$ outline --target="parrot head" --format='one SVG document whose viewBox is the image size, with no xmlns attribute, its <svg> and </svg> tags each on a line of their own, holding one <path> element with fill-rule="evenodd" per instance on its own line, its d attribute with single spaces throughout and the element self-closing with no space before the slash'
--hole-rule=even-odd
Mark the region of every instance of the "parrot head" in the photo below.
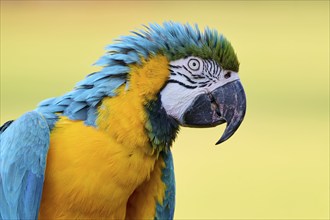
<svg viewBox="0 0 330 220">
<path fill-rule="evenodd" d="M 161 109 L 166 111 L 166 117 L 173 118 L 180 126 L 195 127 L 213 127 L 227 122 L 227 126 L 222 136 L 216 144 L 222 143 L 233 135 L 240 125 L 244 118 L 246 107 L 246 100 L 244 91 L 238 74 L 239 64 L 237 57 L 229 41 L 215 30 L 207 28 L 202 33 L 196 24 L 194 28 L 188 24 L 183 25 L 178 23 L 170 22 L 166 22 L 161 26 L 157 24 L 152 24 L 145 26 L 146 30 L 140 30 L 136 32 L 131 32 L 135 35 L 122 37 L 114 44 L 108 46 L 109 53 L 102 57 L 97 64 L 113 68 L 113 65 L 122 65 L 128 67 L 141 64 L 141 59 L 147 60 L 156 56 L 161 55 L 165 56 L 168 62 L 167 69 L 167 79 L 158 94 L 158 98 L 161 103 Z M 158 72 L 151 68 L 151 72 Z"/>
</svg>

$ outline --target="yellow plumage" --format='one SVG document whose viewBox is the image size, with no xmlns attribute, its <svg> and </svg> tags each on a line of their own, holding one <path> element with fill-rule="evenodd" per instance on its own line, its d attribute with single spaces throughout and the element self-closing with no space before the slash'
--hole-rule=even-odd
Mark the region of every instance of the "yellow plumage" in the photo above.
<svg viewBox="0 0 330 220">
<path fill-rule="evenodd" d="M 39 218 L 46 219 L 61 218 L 65 219 L 74 218 L 92 218 L 96 219 L 105 218 L 121 219 L 144 218 L 154 218 L 156 203 L 162 203 L 165 191 L 165 185 L 161 179 L 161 170 L 165 165 L 164 161 L 154 152 L 150 144 L 145 128 L 148 119 L 144 108 L 145 104 L 154 99 L 163 86 L 169 76 L 168 61 L 164 56 L 156 56 L 148 60 L 144 60 L 141 65 L 131 66 L 129 90 L 125 91 L 124 87 L 118 88 L 118 96 L 111 98 L 104 98 L 98 110 L 97 128 L 87 126 L 81 121 L 73 121 L 63 117 L 57 122 L 51 134 L 50 146 L 48 155 L 45 180 Z"/>
</svg>

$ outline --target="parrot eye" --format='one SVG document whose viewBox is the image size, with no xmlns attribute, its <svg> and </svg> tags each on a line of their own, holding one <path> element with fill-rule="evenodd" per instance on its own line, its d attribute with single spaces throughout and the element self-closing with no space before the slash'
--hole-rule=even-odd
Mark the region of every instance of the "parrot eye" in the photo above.
<svg viewBox="0 0 330 220">
<path fill-rule="evenodd" d="M 188 66 L 191 70 L 195 71 L 199 70 L 200 66 L 200 62 L 196 59 L 190 59 L 188 62 Z"/>
<path fill-rule="evenodd" d="M 225 79 L 227 79 L 231 77 L 231 72 L 229 72 L 231 71 L 227 72 L 224 76 Z"/>
</svg>

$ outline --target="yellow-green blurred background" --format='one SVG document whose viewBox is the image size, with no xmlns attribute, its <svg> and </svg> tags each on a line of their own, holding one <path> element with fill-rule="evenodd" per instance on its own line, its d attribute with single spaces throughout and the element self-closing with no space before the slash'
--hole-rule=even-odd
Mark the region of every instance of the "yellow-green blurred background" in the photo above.
<svg viewBox="0 0 330 220">
<path fill-rule="evenodd" d="M 38 102 L 46 98 L 60 95 L 71 89 L 74 84 L 99 68 L 90 66 L 105 52 L 103 48 L 117 37 L 151 22 L 161 22 L 170 20 L 182 22 L 197 23 L 202 29 L 207 25 L 220 31 L 230 40 L 236 50 L 241 63 L 240 70 L 241 78 L 246 90 L 248 105 L 246 118 L 239 130 L 230 140 L 219 146 L 213 146 L 224 130 L 224 126 L 210 129 L 182 129 L 173 147 L 177 187 L 177 194 L 175 218 L 184 219 L 329 219 L 329 1 L 236 1 L 232 2 L 220 1 L 117 1 L 5 1 L 1 0 L 1 123 L 16 118 L 25 112 L 34 109 Z"/>
</svg>

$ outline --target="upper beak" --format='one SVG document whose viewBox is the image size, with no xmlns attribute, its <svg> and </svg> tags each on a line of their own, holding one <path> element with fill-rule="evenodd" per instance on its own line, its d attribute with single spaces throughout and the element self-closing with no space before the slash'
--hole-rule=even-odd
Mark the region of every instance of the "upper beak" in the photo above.
<svg viewBox="0 0 330 220">
<path fill-rule="evenodd" d="M 216 126 L 225 122 L 227 123 L 226 129 L 223 134 L 219 140 L 216 144 L 219 144 L 225 141 L 231 137 L 239 127 L 244 118 L 246 109 L 246 99 L 243 87 L 239 79 L 231 82 L 217 88 L 208 94 L 204 94 L 200 95 L 195 99 L 193 103 L 186 112 L 183 117 L 183 125 L 189 126 L 200 127 L 209 127 Z"/>
</svg>

